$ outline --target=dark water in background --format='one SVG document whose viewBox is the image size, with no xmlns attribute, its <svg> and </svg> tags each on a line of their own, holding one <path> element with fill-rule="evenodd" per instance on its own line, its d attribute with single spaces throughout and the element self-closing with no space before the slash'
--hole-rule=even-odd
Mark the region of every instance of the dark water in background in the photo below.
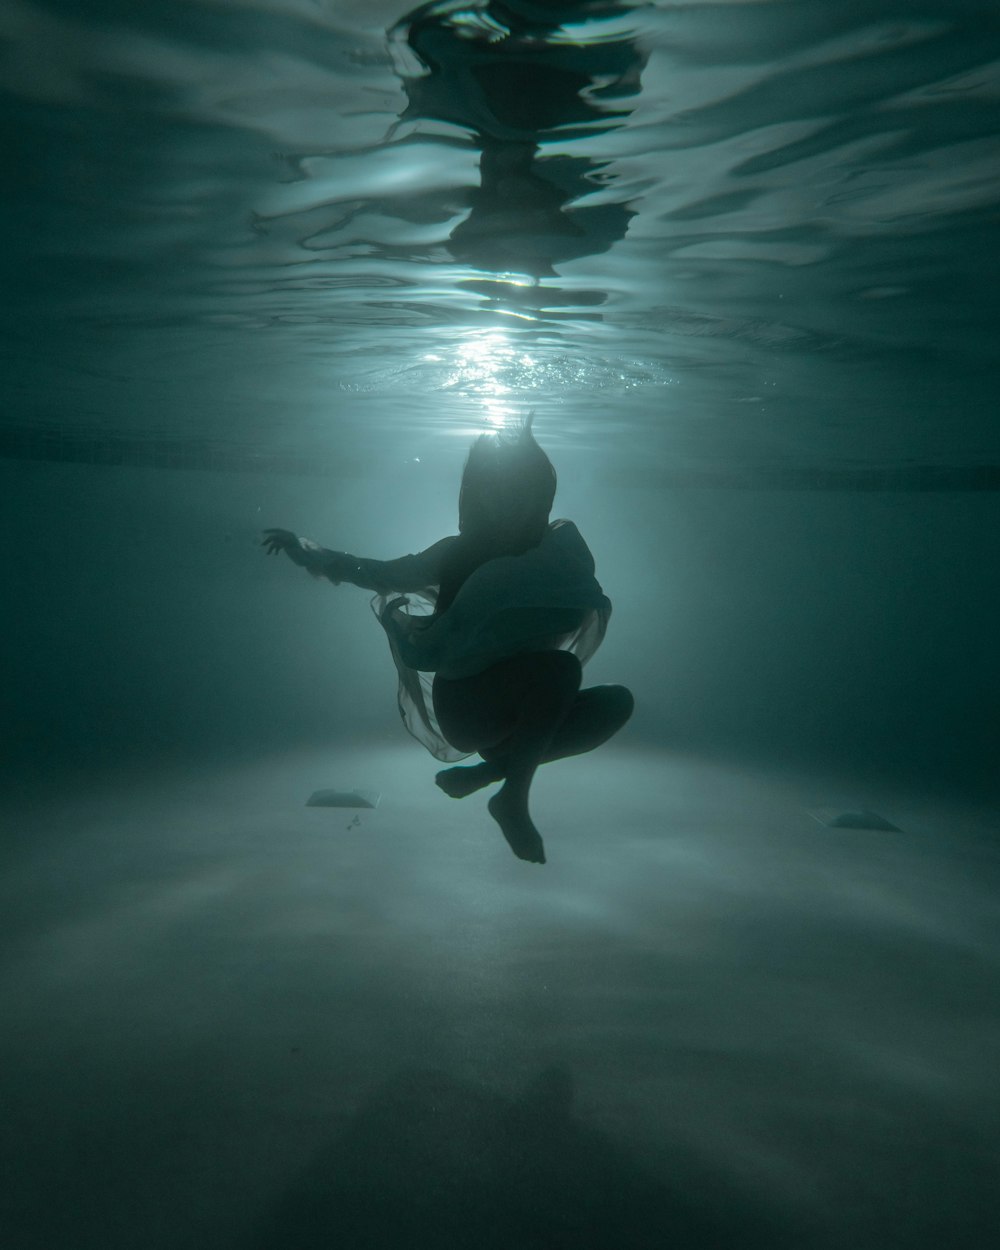
<svg viewBox="0 0 1000 1250">
<path fill-rule="evenodd" d="M 1000 187 L 1000 18 L 995 5 L 956 0 L 647 4 L 430 5 L 411 11 L 385 0 L 234 0 L 140 5 L 117 0 L 8 0 L 0 14 L 3 156 L 4 405 L 0 425 L 7 454 L 92 459 L 107 439 L 126 457 L 201 464 L 211 455 L 314 468 L 371 460 L 389 432 L 412 450 L 534 406 L 551 444 L 595 451 L 627 481 L 667 480 L 676 473 L 943 466 L 964 486 L 973 467 L 997 463 L 997 204 Z"/>
</svg>

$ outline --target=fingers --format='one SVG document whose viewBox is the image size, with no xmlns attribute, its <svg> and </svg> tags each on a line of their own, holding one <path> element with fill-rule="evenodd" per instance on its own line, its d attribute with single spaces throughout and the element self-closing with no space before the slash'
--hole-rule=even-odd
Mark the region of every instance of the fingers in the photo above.
<svg viewBox="0 0 1000 1250">
<path fill-rule="evenodd" d="M 276 555 L 286 549 L 297 541 L 296 537 L 292 532 L 278 528 L 270 528 L 262 531 L 263 536 L 261 544 L 267 554 Z"/>
</svg>

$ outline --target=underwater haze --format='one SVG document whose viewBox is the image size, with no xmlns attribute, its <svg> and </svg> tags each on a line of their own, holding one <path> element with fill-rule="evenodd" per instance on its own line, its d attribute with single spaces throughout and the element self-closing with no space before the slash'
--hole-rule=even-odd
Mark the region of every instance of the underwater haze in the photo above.
<svg viewBox="0 0 1000 1250">
<path fill-rule="evenodd" d="M 1000 7 L 971 0 L 441 0 L 415 7 L 383 0 L 1 0 L 0 515 L 8 545 L 0 697 L 0 1244 L 11 1250 L 418 1250 L 932 1250 L 982 1250 L 1000 1240 L 1000 904 L 1000 647 Z M 433 784 L 438 765 L 400 724 L 393 661 L 364 590 L 313 579 L 260 546 L 272 526 L 375 561 L 421 552 L 458 529 L 458 491 L 471 442 L 528 415 L 559 476 L 553 515 L 577 523 L 613 612 L 584 684 L 627 686 L 636 712 L 605 748 L 540 768 L 531 807 L 548 852 L 545 867 L 513 857 L 480 793 L 455 801 Z M 353 806 L 306 806 L 322 790 Z"/>
</svg>

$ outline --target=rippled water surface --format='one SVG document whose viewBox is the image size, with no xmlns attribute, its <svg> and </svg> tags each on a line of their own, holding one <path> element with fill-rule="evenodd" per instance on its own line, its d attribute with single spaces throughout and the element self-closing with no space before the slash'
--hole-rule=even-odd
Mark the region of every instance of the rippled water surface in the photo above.
<svg viewBox="0 0 1000 1250">
<path fill-rule="evenodd" d="M 385 0 L 173 0 L 6 0 L 0 12 L 4 147 L 4 428 L 184 437 L 315 457 L 322 464 L 394 432 L 426 440 L 537 408 L 549 443 L 613 448 L 626 471 L 659 465 L 985 465 L 1000 455 L 995 413 L 1000 135 L 1000 12 L 994 4 L 783 0 L 735 3 L 436 3 L 413 9 Z"/>
</svg>

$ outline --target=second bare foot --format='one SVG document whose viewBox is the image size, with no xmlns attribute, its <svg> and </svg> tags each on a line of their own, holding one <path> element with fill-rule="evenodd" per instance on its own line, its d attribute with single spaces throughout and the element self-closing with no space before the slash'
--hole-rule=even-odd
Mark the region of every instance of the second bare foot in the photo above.
<svg viewBox="0 0 1000 1250">
<path fill-rule="evenodd" d="M 530 862 L 544 864 L 546 860 L 542 838 L 533 824 L 523 803 L 512 803 L 505 787 L 490 799 L 487 806 L 491 815 L 498 824 L 513 853 L 520 859 Z"/>
<path fill-rule="evenodd" d="M 502 773 L 498 774 L 497 770 L 487 762 L 478 765 L 454 767 L 438 772 L 435 778 L 435 784 L 445 793 L 454 798 L 463 798 L 489 785 L 502 780 Z"/>
</svg>

